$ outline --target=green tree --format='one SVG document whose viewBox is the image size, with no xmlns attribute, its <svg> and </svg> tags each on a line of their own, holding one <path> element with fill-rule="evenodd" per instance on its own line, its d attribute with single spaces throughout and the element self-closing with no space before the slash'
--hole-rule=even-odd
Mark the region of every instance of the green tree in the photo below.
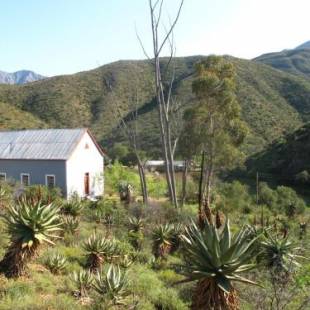
<svg viewBox="0 0 310 310">
<path fill-rule="evenodd" d="M 121 143 L 115 143 L 113 146 L 111 151 L 110 152 L 110 156 L 111 156 L 113 160 L 117 160 L 122 161 L 122 159 L 126 157 L 128 155 L 129 151 L 128 147 L 125 145 Z"/>
<path fill-rule="evenodd" d="M 211 222 L 211 211 L 210 207 L 213 184 L 215 174 L 224 169 L 232 168 L 243 160 L 244 156 L 239 147 L 244 140 L 248 130 L 246 125 L 241 119 L 241 109 L 235 94 L 235 71 L 234 66 L 223 57 L 211 56 L 196 65 L 195 79 L 192 84 L 192 90 L 196 97 L 196 101 L 190 108 L 185 111 L 184 116 L 185 127 L 189 132 L 192 142 L 194 151 L 202 153 L 199 203 L 199 218 L 202 223 L 207 218 Z"/>
</svg>

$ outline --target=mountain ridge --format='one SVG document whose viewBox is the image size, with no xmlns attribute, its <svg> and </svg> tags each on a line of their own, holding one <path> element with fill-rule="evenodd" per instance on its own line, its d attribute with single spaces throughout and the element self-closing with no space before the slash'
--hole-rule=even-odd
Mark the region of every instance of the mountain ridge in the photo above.
<svg viewBox="0 0 310 310">
<path fill-rule="evenodd" d="M 295 48 L 296 49 L 310 49 L 310 40 L 308 41 L 307 41 L 300 45 Z"/>
<path fill-rule="evenodd" d="M 271 66 L 276 69 L 296 75 L 301 76 L 306 78 L 310 78 L 310 41 L 309 41 L 302 44 L 294 49 L 284 50 L 280 52 L 267 53 L 259 56 L 253 59 L 253 61 L 263 63 L 267 65 Z"/>
<path fill-rule="evenodd" d="M 29 70 L 21 70 L 11 73 L 0 71 L 0 84 L 24 84 L 37 81 L 43 79 L 47 78 L 46 77 Z"/>
</svg>

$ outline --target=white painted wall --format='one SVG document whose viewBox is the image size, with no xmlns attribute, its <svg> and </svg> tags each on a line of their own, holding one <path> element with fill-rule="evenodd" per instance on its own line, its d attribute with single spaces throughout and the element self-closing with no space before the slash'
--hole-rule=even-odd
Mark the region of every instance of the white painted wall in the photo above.
<svg viewBox="0 0 310 310">
<path fill-rule="evenodd" d="M 68 196 L 72 195 L 75 191 L 80 197 L 85 197 L 84 186 L 84 179 L 85 173 L 89 173 L 90 187 L 90 196 L 99 196 L 103 195 L 104 187 L 104 159 L 94 143 L 92 139 L 87 132 L 86 132 L 78 144 L 71 157 L 67 160 L 66 165 L 67 175 L 66 173 L 67 181 L 67 190 Z M 85 146 L 88 145 L 88 148 Z"/>
</svg>

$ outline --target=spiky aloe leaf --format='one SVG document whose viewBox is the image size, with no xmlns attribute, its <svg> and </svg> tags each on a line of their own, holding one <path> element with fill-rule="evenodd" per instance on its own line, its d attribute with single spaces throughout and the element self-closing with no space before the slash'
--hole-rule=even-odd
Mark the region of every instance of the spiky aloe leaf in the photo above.
<svg viewBox="0 0 310 310">
<path fill-rule="evenodd" d="M 240 232 L 235 236 L 231 236 L 228 219 L 226 221 L 222 230 L 217 229 L 213 224 L 206 223 L 205 230 L 201 231 L 193 222 L 187 229 L 182 237 L 184 244 L 184 258 L 187 264 L 182 267 L 183 273 L 189 281 L 200 280 L 211 278 L 215 281 L 217 285 L 223 292 L 227 293 L 232 290 L 232 285 L 231 281 L 237 281 L 244 282 L 245 280 L 237 275 L 251 269 L 256 265 L 250 263 L 254 257 L 253 251 L 254 239 L 249 241 L 246 228 L 242 228 Z"/>
<path fill-rule="evenodd" d="M 125 299 L 129 293 L 127 289 L 128 285 L 128 280 L 125 272 L 121 270 L 119 266 L 110 265 L 105 273 L 105 271 L 98 272 L 97 276 L 95 277 L 95 281 L 93 287 L 96 292 L 104 298 L 110 301 L 115 305 L 125 305 Z"/>
<path fill-rule="evenodd" d="M 0 263 L 0 269 L 4 271 L 7 276 L 12 277 L 20 276 L 24 271 L 27 261 L 31 259 L 36 253 L 38 246 L 42 243 L 54 244 L 53 239 L 61 237 L 53 233 L 61 230 L 61 224 L 59 218 L 59 210 L 54 204 L 45 205 L 38 202 L 31 204 L 24 200 L 17 205 L 10 206 L 3 217 L 7 225 L 7 231 L 10 236 L 11 243 L 3 259 Z"/>
</svg>

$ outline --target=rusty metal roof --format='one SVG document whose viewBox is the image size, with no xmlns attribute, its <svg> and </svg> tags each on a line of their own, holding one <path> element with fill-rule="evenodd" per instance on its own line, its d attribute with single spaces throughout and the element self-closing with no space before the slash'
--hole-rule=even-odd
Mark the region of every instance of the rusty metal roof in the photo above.
<svg viewBox="0 0 310 310">
<path fill-rule="evenodd" d="M 20 159 L 49 160 L 64 160 L 68 159 L 80 140 L 87 130 L 88 129 L 83 128 L 77 129 L 49 129 L 31 130 L 9 131 L 0 131 L 0 159 Z"/>
</svg>

